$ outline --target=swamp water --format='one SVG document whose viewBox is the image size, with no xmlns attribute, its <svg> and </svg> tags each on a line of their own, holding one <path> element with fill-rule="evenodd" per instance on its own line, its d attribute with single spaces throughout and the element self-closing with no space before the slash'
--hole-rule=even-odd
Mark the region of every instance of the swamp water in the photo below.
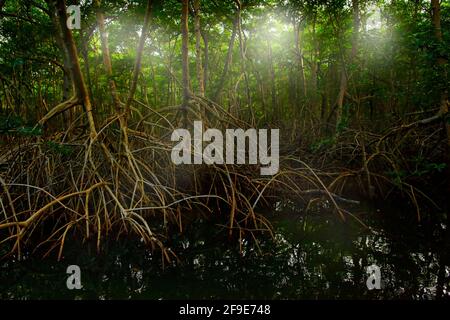
<svg viewBox="0 0 450 320">
<path fill-rule="evenodd" d="M 183 236 L 171 239 L 173 248 L 182 263 L 161 267 L 161 255 L 155 252 L 153 255 L 134 240 L 111 241 L 105 244 L 104 253 L 97 254 L 94 246 L 76 246 L 66 245 L 63 259 L 59 262 L 53 257 L 45 259 L 30 257 L 19 262 L 10 260 L 0 261 L 0 299 L 219 299 L 434 299 L 439 292 L 442 297 L 449 299 L 449 282 L 450 271 L 446 246 L 446 226 L 441 223 L 423 222 L 419 224 L 413 211 L 409 213 L 391 208 L 359 208 L 352 210 L 370 229 L 365 228 L 349 215 L 346 222 L 341 221 L 336 213 L 319 211 L 299 214 L 290 204 L 284 204 L 268 216 L 274 227 L 275 240 L 261 239 L 257 245 L 244 239 L 241 244 L 242 254 L 237 243 L 224 241 L 224 230 L 199 220 L 194 222 Z M 82 290 L 68 290 L 66 286 L 66 268 L 73 263 L 81 268 Z M 366 283 L 368 276 L 366 268 L 374 263 L 381 270 L 381 289 L 368 290 Z"/>
</svg>

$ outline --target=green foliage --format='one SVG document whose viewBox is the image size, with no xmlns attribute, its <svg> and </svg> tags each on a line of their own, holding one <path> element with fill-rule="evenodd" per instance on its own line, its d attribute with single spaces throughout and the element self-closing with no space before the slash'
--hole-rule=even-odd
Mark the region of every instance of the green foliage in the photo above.
<svg viewBox="0 0 450 320">
<path fill-rule="evenodd" d="M 22 125 L 22 119 L 18 116 L 9 115 L 7 116 L 0 116 L 0 134 L 6 134 L 10 133 L 13 130 L 15 130 Z"/>
<path fill-rule="evenodd" d="M 67 145 L 64 145 L 64 144 L 52 141 L 47 141 L 43 144 L 46 148 L 48 150 L 52 153 L 63 156 L 70 156 L 73 152 L 73 148 Z"/>
<path fill-rule="evenodd" d="M 413 159 L 413 163 L 415 163 L 415 169 L 412 173 L 411 175 L 419 177 L 430 174 L 435 173 L 441 173 L 446 168 L 446 164 L 444 163 L 438 163 L 430 162 L 422 156 L 419 156 Z"/>
<path fill-rule="evenodd" d="M 318 141 L 310 145 L 310 148 L 309 148 L 311 152 L 317 152 L 322 151 L 327 148 L 333 146 L 335 143 L 336 142 L 335 137 L 328 137 L 330 138 L 325 138 Z"/>
<path fill-rule="evenodd" d="M 349 123 L 350 116 L 349 109 L 349 104 L 344 104 L 343 107 L 341 118 L 338 124 L 337 125 L 337 129 L 336 131 L 339 135 L 339 133 L 343 133 L 341 132 L 348 127 Z"/>
<path fill-rule="evenodd" d="M 41 136 L 43 132 L 42 128 L 40 127 L 33 127 L 27 126 L 23 126 L 19 128 L 18 127 L 17 132 L 18 134 L 24 136 Z"/>
<path fill-rule="evenodd" d="M 414 169 L 410 171 L 405 169 L 393 170 L 386 171 L 385 173 L 390 179 L 397 187 L 401 187 L 404 180 L 410 178 L 421 177 L 436 173 L 441 173 L 446 167 L 446 163 L 440 163 L 430 162 L 422 156 L 418 156 L 412 159 L 412 163 L 414 164 Z"/>
<path fill-rule="evenodd" d="M 42 127 L 36 126 L 26 125 L 21 117 L 10 115 L 5 117 L 0 115 L 0 135 L 8 135 L 25 136 L 29 137 L 36 136 L 41 136 L 43 132 Z"/>
<path fill-rule="evenodd" d="M 409 174 L 405 171 L 407 170 L 390 170 L 385 172 L 385 173 L 389 178 L 390 176 L 390 181 L 391 181 L 399 188 L 403 187 L 402 186 L 403 181 L 408 175 Z"/>
</svg>

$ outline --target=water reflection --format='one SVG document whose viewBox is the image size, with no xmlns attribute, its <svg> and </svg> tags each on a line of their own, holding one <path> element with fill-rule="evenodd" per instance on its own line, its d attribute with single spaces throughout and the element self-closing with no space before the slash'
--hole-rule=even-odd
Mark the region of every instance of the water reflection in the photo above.
<svg viewBox="0 0 450 320">
<path fill-rule="evenodd" d="M 90 248 L 68 248 L 63 262 L 58 263 L 51 259 L 41 260 L 33 257 L 21 262 L 5 261 L 0 263 L 0 297 L 4 299 L 51 298 L 105 299 L 118 298 L 157 299 L 215 298 L 282 299 L 433 299 L 438 296 L 450 298 L 448 282 L 450 271 L 444 238 L 446 228 L 438 224 L 438 229 L 422 226 L 412 221 L 386 219 L 381 210 L 359 215 L 372 228 L 366 229 L 352 219 L 343 222 L 334 214 L 311 210 L 302 215 L 278 206 L 270 218 L 275 226 L 275 240 L 261 240 L 257 246 L 251 241 L 245 240 L 240 244 L 242 253 L 234 241 L 229 243 L 222 238 L 223 232 L 205 222 L 194 224 L 189 233 L 173 238 L 170 243 L 179 256 L 181 263 L 174 263 L 162 270 L 159 258 L 141 247 L 139 242 L 125 241 L 110 243 L 106 254 L 89 253 Z M 79 291 L 68 291 L 65 286 L 65 268 L 70 264 L 78 264 L 82 270 L 83 289 Z M 381 290 L 368 290 L 366 267 L 376 264 L 381 270 Z"/>
</svg>

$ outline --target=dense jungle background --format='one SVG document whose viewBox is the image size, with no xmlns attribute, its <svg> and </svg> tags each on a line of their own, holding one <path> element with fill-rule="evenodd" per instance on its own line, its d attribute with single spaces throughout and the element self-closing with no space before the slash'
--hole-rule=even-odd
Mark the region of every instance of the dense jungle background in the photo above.
<svg viewBox="0 0 450 320">
<path fill-rule="evenodd" d="M 111 0 L 0 0 L 0 258 L 0 297 L 4 299 L 55 298 L 103 299 L 118 298 L 210 298 L 319 299 L 323 298 L 388 299 L 449 299 L 450 263 L 449 205 L 450 187 L 450 130 L 449 105 L 450 1 L 444 0 Z M 192 130 L 194 120 L 202 120 L 205 128 L 280 129 L 280 171 L 272 176 L 260 176 L 259 165 L 175 164 L 171 161 L 171 134 L 177 127 Z M 66 289 L 66 267 L 72 263 L 81 266 L 83 290 Z M 381 289 L 368 290 L 366 268 L 374 263 L 381 268 Z M 70 4 L 80 7 L 81 25 L 69 29 L 73 17 Z"/>
</svg>

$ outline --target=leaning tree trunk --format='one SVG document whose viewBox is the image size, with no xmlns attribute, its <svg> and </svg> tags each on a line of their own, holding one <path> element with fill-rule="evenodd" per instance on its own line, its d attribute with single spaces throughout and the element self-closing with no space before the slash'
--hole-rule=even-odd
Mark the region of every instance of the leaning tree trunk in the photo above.
<svg viewBox="0 0 450 320">
<path fill-rule="evenodd" d="M 71 78 L 70 70 L 70 63 L 67 50 L 65 46 L 63 41 L 62 32 L 57 19 L 56 10 L 55 6 L 51 5 L 49 9 L 48 14 L 49 14 L 55 30 L 54 35 L 55 39 L 63 61 L 63 71 L 64 73 L 63 78 L 62 99 L 62 103 L 66 101 L 70 100 L 73 90 L 73 82 Z M 64 123 L 70 126 L 72 119 L 72 109 L 68 109 L 66 112 L 62 113 L 64 119 Z"/>
<path fill-rule="evenodd" d="M 66 22 L 68 18 L 66 11 L 66 5 L 64 0 L 59 0 L 53 1 L 47 0 L 50 6 L 55 5 L 58 18 L 62 34 L 62 39 L 67 52 L 68 58 L 70 62 L 70 70 L 72 77 L 75 93 L 75 97 L 62 103 L 51 110 L 40 122 L 40 124 L 44 124 L 49 119 L 57 114 L 69 109 L 78 104 L 82 104 L 85 110 L 90 130 L 90 136 L 92 140 L 97 136 L 97 132 L 93 115 L 93 111 L 91 103 L 81 70 L 78 58 L 78 55 L 75 43 L 71 32 L 68 28 Z"/>
<path fill-rule="evenodd" d="M 72 82 L 69 70 L 70 68 L 70 64 L 67 50 L 64 44 L 62 37 L 62 33 L 58 23 L 55 10 L 50 10 L 49 12 L 51 16 L 52 22 L 56 29 L 54 34 L 57 46 L 63 59 L 64 74 L 63 83 L 63 101 L 67 100 L 71 97 Z M 51 9 L 55 9 L 53 6 Z"/>
<path fill-rule="evenodd" d="M 93 115 L 93 111 L 91 103 L 81 70 L 76 46 L 71 32 L 67 26 L 67 20 L 66 5 L 64 0 L 56 0 L 56 7 L 60 25 L 62 31 L 64 44 L 65 44 L 70 62 L 70 67 L 75 91 L 78 98 L 85 108 L 90 129 L 91 138 L 94 138 L 97 134 Z"/>
</svg>

